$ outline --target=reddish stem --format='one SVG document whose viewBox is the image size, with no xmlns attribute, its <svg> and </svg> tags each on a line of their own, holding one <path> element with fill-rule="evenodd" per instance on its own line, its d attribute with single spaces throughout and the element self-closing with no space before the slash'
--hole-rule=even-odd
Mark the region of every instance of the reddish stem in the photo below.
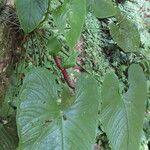
<svg viewBox="0 0 150 150">
<path fill-rule="evenodd" d="M 61 71 L 64 78 L 64 79 L 70 88 L 74 89 L 75 87 L 74 88 L 74 83 L 70 78 L 67 71 L 62 65 L 61 60 L 58 56 L 54 56 L 54 60 L 57 66 L 60 70 Z"/>
</svg>

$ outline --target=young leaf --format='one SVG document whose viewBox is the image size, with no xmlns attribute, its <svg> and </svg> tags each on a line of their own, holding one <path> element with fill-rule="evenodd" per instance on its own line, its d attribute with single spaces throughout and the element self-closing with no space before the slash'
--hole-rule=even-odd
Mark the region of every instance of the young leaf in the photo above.
<svg viewBox="0 0 150 150">
<path fill-rule="evenodd" d="M 119 82 L 117 78 L 114 74 L 108 74 L 105 79 L 102 89 L 102 111 L 100 116 L 100 120 L 101 120 L 104 127 L 104 129 L 111 143 L 112 147 L 113 150 L 138 150 L 139 148 L 141 136 L 143 125 L 144 114 L 145 108 L 146 98 L 147 92 L 146 87 L 146 82 L 143 71 L 142 70 L 138 65 L 132 65 L 129 69 L 128 73 L 129 77 L 129 85 L 130 85 L 128 90 L 126 94 L 122 97 L 119 91 Z"/>
<path fill-rule="evenodd" d="M 78 52 L 76 51 L 71 51 L 70 54 L 69 58 L 68 56 L 67 58 L 64 62 L 63 64 L 64 68 L 70 68 L 75 66 L 76 65 L 77 55 L 78 57 Z"/>
<path fill-rule="evenodd" d="M 122 18 L 122 20 L 117 20 L 120 22 L 116 24 L 114 23 L 110 24 L 110 33 L 112 37 L 119 47 L 126 52 L 132 52 L 137 51 L 140 45 L 140 35 L 136 25 L 130 21 L 130 20 L 126 18 Z"/>
<path fill-rule="evenodd" d="M 24 31 L 24 32 L 28 33 L 32 31 L 38 26 L 42 19 L 48 8 L 48 0 L 16 0 L 16 6 L 17 12 L 19 19 L 21 25 Z"/>
<path fill-rule="evenodd" d="M 57 94 L 57 86 L 54 77 L 47 70 L 41 69 L 35 69 L 30 72 L 26 77 L 19 95 L 20 100 L 17 111 L 17 122 L 19 137 L 20 138 L 19 145 L 19 149 L 22 150 L 32 149 L 37 150 L 72 150 L 70 149 L 79 150 L 91 150 L 94 143 L 95 135 L 97 127 L 98 107 L 98 102 L 99 96 L 98 87 L 96 81 L 92 77 L 87 75 L 83 75 L 78 79 L 76 87 L 76 96 L 75 100 L 71 106 L 64 109 L 60 109 L 58 102 L 60 100 Z"/>
<path fill-rule="evenodd" d="M 50 39 L 47 44 L 47 46 L 48 50 L 51 55 L 57 55 L 61 49 L 61 44 L 55 36 L 54 38 Z"/>
<path fill-rule="evenodd" d="M 116 8 L 113 3 L 112 0 L 92 0 L 91 2 L 91 6 L 92 10 L 96 17 L 101 18 L 105 18 L 114 16 L 116 13 Z"/>
<path fill-rule="evenodd" d="M 57 26 L 61 32 L 63 32 L 67 42 L 70 48 L 74 48 L 75 45 L 80 36 L 85 19 L 86 13 L 86 0 L 66 0 L 66 2 L 60 7 L 55 11 L 53 12 L 53 16 Z"/>
</svg>

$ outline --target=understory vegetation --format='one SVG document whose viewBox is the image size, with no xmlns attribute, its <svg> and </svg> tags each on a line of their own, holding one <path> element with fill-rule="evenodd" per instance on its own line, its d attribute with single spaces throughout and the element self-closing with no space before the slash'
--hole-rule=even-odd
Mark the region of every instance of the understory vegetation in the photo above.
<svg viewBox="0 0 150 150">
<path fill-rule="evenodd" d="M 150 146 L 150 0 L 14 0 L 0 0 L 0 150 L 149 150 Z"/>
</svg>

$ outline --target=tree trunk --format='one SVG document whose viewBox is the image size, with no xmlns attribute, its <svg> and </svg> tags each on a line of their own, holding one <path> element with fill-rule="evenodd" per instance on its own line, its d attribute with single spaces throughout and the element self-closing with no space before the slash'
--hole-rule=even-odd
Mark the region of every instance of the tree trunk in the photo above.
<svg viewBox="0 0 150 150">
<path fill-rule="evenodd" d="M 16 26 L 14 26 L 14 20 L 16 20 L 16 16 L 15 11 L 13 7 L 13 2 L 12 0 L 8 0 L 7 4 L 3 1 L 2 3 L 0 0 L 0 102 L 1 104 L 2 100 L 4 97 L 7 85 L 9 84 L 9 78 L 7 74 L 7 70 L 10 65 L 12 65 L 13 61 L 13 59 L 12 57 L 16 47 L 16 33 L 14 30 L 14 29 L 16 30 Z"/>
</svg>

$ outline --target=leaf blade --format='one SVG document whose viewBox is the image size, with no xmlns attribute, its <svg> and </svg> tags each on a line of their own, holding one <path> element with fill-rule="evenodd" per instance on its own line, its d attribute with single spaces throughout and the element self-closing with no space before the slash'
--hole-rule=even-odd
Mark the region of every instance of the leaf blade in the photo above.
<svg viewBox="0 0 150 150">
<path fill-rule="evenodd" d="M 87 150 L 92 148 L 92 144 L 94 144 L 94 140 L 97 126 L 98 108 L 98 101 L 99 97 L 97 85 L 96 81 L 93 78 L 86 75 L 81 76 L 77 84 L 76 98 L 73 104 L 68 109 L 68 107 L 64 110 L 57 105 L 57 101 L 58 97 L 56 92 L 57 88 L 50 89 L 56 85 L 51 75 L 46 71 L 40 70 L 34 70 L 25 78 L 23 86 L 19 96 L 21 101 L 18 106 L 17 119 L 18 129 L 20 140 L 19 149 L 24 150 L 31 148 L 36 150 L 38 149 L 51 150 L 60 149 L 64 150 L 69 150 L 73 148 L 75 150 Z M 88 95 L 88 93 L 94 93 L 94 97 L 92 94 Z M 88 82 L 92 87 L 87 86 Z M 89 105 L 91 108 L 90 110 L 88 109 Z M 43 104 L 43 101 L 47 102 Z M 90 119 L 89 116 L 93 116 Z M 86 139 L 84 138 L 86 134 Z"/>
<path fill-rule="evenodd" d="M 59 8 L 55 11 L 53 12 L 53 16 L 57 26 L 60 31 L 60 32 L 64 33 L 64 35 L 68 44 L 70 48 L 74 48 L 76 43 L 78 40 L 80 36 L 85 19 L 86 15 L 86 0 L 81 0 L 83 1 L 77 0 L 71 0 L 73 1 L 67 0 L 63 5 L 63 6 Z"/>
<path fill-rule="evenodd" d="M 118 20 L 121 22 L 117 24 L 112 23 L 111 25 L 110 23 L 110 33 L 113 39 L 122 50 L 126 52 L 132 52 L 137 51 L 140 45 L 140 36 L 137 28 L 135 24 L 132 23 L 129 19 L 125 18 L 122 20 Z"/>
<path fill-rule="evenodd" d="M 120 93 L 115 91 L 119 91 L 119 83 L 118 79 L 113 75 L 115 74 L 107 75 L 103 85 L 102 96 L 103 101 L 102 104 L 102 111 L 101 118 L 100 118 L 104 127 L 106 133 L 112 145 L 112 149 L 116 150 L 117 149 L 126 150 L 135 149 L 139 149 L 139 146 L 141 135 L 143 124 L 145 106 L 146 98 L 146 82 L 142 69 L 137 65 L 132 65 L 129 69 L 129 78 L 130 86 L 128 92 L 122 97 Z M 109 89 L 109 95 L 106 90 L 106 89 Z M 113 90 L 113 89 L 117 89 L 118 90 Z M 111 82 L 111 84 L 108 83 Z M 108 88 L 111 87 L 113 88 Z"/>
<path fill-rule="evenodd" d="M 94 14 L 95 14 L 96 17 L 101 18 L 106 18 L 110 17 L 115 16 L 116 12 L 117 12 L 115 7 L 112 1 L 113 0 L 93 0 L 91 3 L 90 1 L 92 9 Z"/>
<path fill-rule="evenodd" d="M 25 32 L 25 33 L 29 33 L 31 32 L 38 26 L 42 19 L 44 15 L 45 14 L 48 7 L 48 0 L 25 0 L 27 1 L 21 0 L 16 0 L 16 4 L 17 14 L 18 15 L 21 26 Z"/>
</svg>

